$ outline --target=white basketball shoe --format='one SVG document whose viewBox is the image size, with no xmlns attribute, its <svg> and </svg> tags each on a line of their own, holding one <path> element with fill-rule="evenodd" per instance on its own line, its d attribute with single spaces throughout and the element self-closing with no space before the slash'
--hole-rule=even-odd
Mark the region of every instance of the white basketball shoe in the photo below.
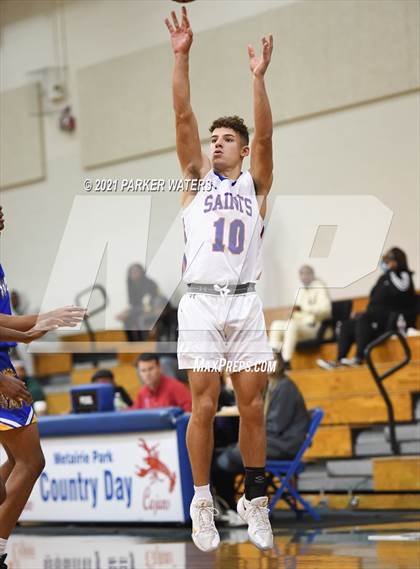
<svg viewBox="0 0 420 569">
<path fill-rule="evenodd" d="M 248 502 L 244 494 L 237 503 L 237 511 L 239 515 L 248 525 L 248 533 L 250 541 L 258 548 L 262 550 L 267 550 L 273 548 L 273 534 L 269 518 L 268 497 L 261 497 L 255 498 Z"/>
<path fill-rule="evenodd" d="M 190 514 L 192 521 L 192 538 L 195 545 L 203 552 L 210 552 L 215 550 L 219 546 L 220 540 L 219 534 L 215 526 L 214 519 L 214 515 L 218 513 L 213 505 L 213 501 L 202 499 L 196 499 L 191 502 L 190 510 Z"/>
</svg>

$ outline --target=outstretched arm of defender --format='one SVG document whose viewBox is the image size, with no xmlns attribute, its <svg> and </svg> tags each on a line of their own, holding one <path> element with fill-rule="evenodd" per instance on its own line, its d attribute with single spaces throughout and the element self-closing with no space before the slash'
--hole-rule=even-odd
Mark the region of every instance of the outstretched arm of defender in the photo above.
<svg viewBox="0 0 420 569">
<path fill-rule="evenodd" d="M 200 177 L 204 168 L 206 157 L 202 154 L 197 122 L 190 101 L 189 60 L 189 53 L 193 38 L 193 33 L 188 18 L 186 8 L 182 7 L 182 21 L 180 26 L 175 11 L 171 12 L 172 20 L 164 19 L 170 33 L 172 48 L 174 55 L 174 66 L 172 87 L 173 97 L 173 104 L 176 121 L 176 141 L 177 153 L 183 174 L 187 177 Z"/>
<path fill-rule="evenodd" d="M 257 194 L 262 195 L 267 195 L 271 187 L 272 181 L 273 162 L 272 149 L 272 138 L 273 128 L 271 108 L 265 85 L 264 76 L 270 62 L 273 48 L 273 39 L 271 35 L 262 39 L 262 44 L 263 48 L 261 57 L 257 57 L 252 46 L 248 45 L 248 53 L 250 61 L 250 67 L 253 74 L 254 127 L 254 134 L 251 146 L 251 164 L 250 171 L 256 185 Z"/>
<path fill-rule="evenodd" d="M 53 310 L 49 312 L 41 314 L 26 315 L 20 316 L 0 314 L 0 326 L 10 329 L 22 332 L 26 332 L 34 327 L 39 323 L 45 322 L 47 320 L 54 318 L 61 321 L 61 326 L 69 326 L 73 327 L 80 323 L 86 315 L 86 310 L 82 308 L 74 306 L 68 306 Z"/>
</svg>

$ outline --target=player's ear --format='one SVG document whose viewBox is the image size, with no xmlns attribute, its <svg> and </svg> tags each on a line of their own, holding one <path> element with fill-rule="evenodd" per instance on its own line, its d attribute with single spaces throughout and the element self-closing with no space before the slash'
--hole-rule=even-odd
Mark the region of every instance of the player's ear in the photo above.
<svg viewBox="0 0 420 569">
<path fill-rule="evenodd" d="M 250 147 L 248 146 L 243 146 L 241 150 L 241 157 L 244 158 L 250 154 Z"/>
</svg>

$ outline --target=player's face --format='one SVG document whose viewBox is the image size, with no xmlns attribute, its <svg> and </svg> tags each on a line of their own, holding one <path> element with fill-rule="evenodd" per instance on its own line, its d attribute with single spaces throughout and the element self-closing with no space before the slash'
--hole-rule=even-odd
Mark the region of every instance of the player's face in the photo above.
<svg viewBox="0 0 420 569">
<path fill-rule="evenodd" d="M 2 206 L 0 206 L 0 233 L 4 228 L 4 215 L 2 210 Z"/>
<path fill-rule="evenodd" d="M 244 145 L 238 133 L 229 128 L 222 127 L 214 129 L 211 136 L 210 151 L 212 164 L 215 169 L 219 171 L 228 168 L 232 168 L 242 163 L 243 158 L 249 153 L 249 147 Z"/>
<path fill-rule="evenodd" d="M 139 361 L 137 369 L 142 383 L 151 389 L 155 389 L 159 385 L 161 372 L 159 363 L 154 360 L 149 361 Z"/>
</svg>

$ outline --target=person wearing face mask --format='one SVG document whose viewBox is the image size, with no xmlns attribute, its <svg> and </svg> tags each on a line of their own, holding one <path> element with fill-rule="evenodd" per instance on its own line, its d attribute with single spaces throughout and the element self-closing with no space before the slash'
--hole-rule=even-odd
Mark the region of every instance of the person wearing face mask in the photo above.
<svg viewBox="0 0 420 569">
<path fill-rule="evenodd" d="M 291 317 L 289 321 L 277 320 L 273 321 L 270 328 L 269 339 L 270 346 L 277 352 L 281 351 L 285 370 L 290 370 L 291 366 L 290 362 L 295 350 L 298 341 L 316 338 L 321 322 L 325 319 L 331 318 L 331 301 L 327 290 L 324 283 L 316 277 L 313 268 L 307 265 L 303 265 L 299 270 L 299 276 L 303 286 L 299 290 L 295 305 Z"/>
<path fill-rule="evenodd" d="M 398 320 L 401 314 L 407 326 L 415 324 L 415 306 L 416 300 L 412 272 L 408 267 L 406 254 L 399 248 L 393 247 L 383 256 L 380 266 L 383 273 L 375 284 L 370 293 L 369 303 L 365 312 L 353 315 L 349 320 L 343 322 L 338 332 L 337 351 L 337 357 L 336 361 L 317 360 L 317 364 L 324 369 L 331 369 L 341 366 L 360 366 L 363 362 L 365 349 L 368 344 L 387 330 L 396 329 Z M 348 359 L 347 355 L 353 343 L 356 343 L 357 349 L 355 357 Z"/>
</svg>

